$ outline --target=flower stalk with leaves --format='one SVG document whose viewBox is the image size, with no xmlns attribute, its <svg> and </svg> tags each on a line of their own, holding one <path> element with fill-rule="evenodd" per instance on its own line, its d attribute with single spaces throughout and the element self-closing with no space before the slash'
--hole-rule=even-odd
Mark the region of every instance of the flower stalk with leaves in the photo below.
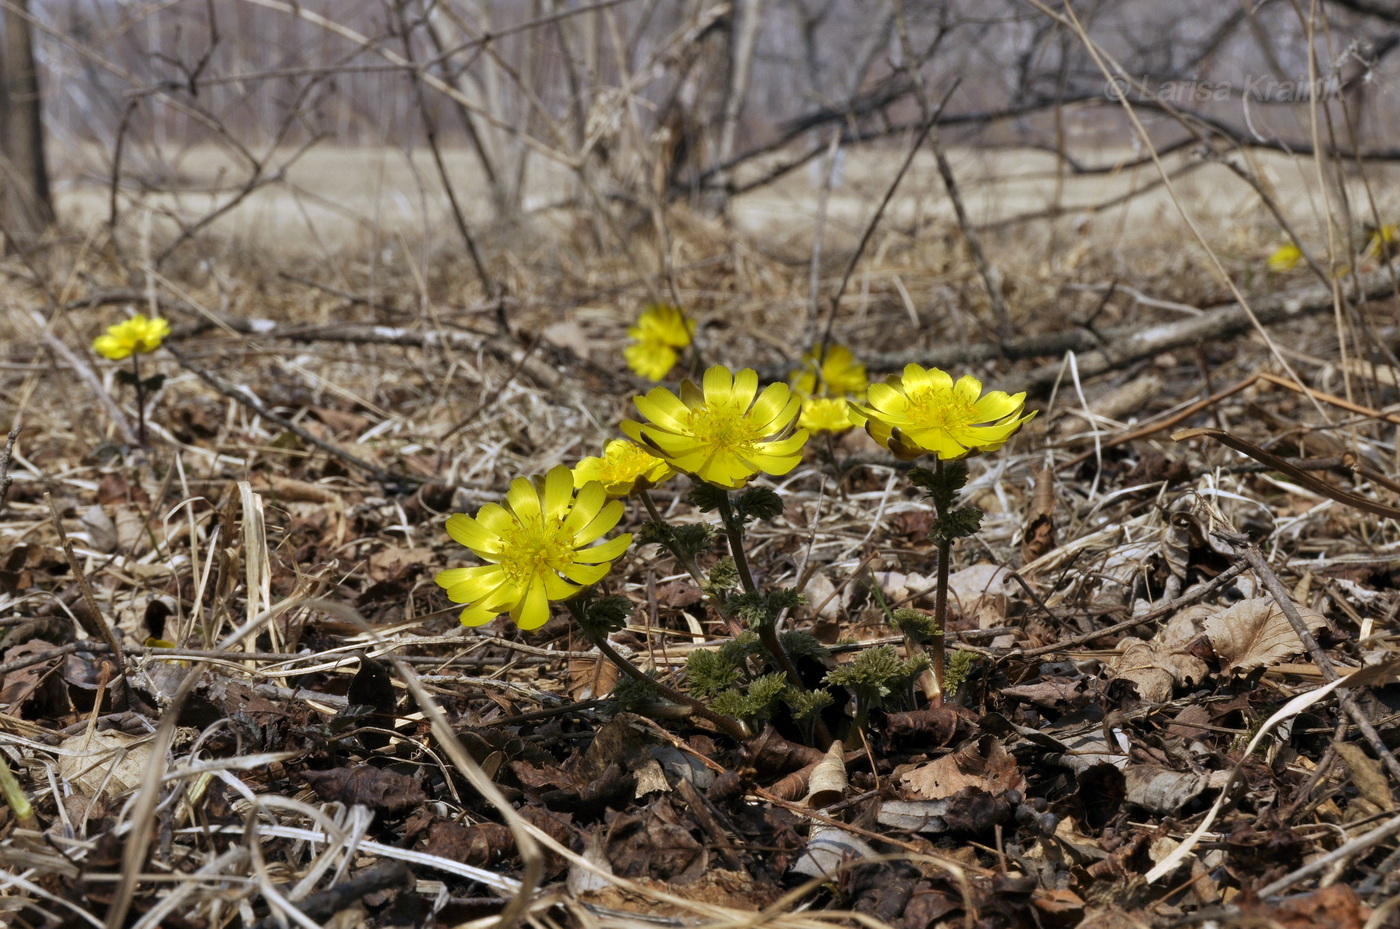
<svg viewBox="0 0 1400 929">
<path fill-rule="evenodd" d="M 865 404 L 852 403 L 853 416 L 864 425 L 869 435 L 899 459 L 911 460 L 925 454 L 935 455 L 934 469 L 914 468 L 910 474 L 911 481 L 926 491 L 937 513 L 930 535 L 938 554 L 933 627 L 930 634 L 932 679 L 926 694 L 931 704 L 941 704 L 945 690 L 945 634 L 947 626 L 949 565 L 954 541 L 977 533 L 983 513 L 974 506 L 955 507 L 956 497 L 967 483 L 968 469 L 961 459 L 999 449 L 1037 413 L 1024 411 L 1025 392 L 1010 395 L 998 390 L 983 394 L 982 382 L 967 374 L 955 382 L 946 372 L 911 364 L 901 373 L 869 387 Z M 915 637 L 905 633 L 912 654 L 922 650 Z"/>
<path fill-rule="evenodd" d="M 93 347 L 96 352 L 109 360 L 118 361 L 131 357 L 132 371 L 118 371 L 118 380 L 132 385 L 136 395 L 139 442 L 143 448 L 148 445 L 145 415 L 146 395 L 159 389 L 164 381 L 164 375 L 158 373 L 144 379 L 141 374 L 140 355 L 156 351 L 171 331 L 168 321 L 160 317 L 149 318 L 137 312 L 132 318 L 109 327 L 105 333 L 94 340 Z"/>
</svg>

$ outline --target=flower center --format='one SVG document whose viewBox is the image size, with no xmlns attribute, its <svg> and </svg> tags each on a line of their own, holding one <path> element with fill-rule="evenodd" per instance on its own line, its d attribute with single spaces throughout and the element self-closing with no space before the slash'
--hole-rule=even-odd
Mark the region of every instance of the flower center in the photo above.
<svg viewBox="0 0 1400 929">
<path fill-rule="evenodd" d="M 515 518 L 512 526 L 501 533 L 503 544 L 499 564 L 506 577 L 516 584 L 523 584 L 547 571 L 557 572 L 574 562 L 576 550 L 568 533 L 563 530 L 562 518 L 546 517 L 542 520 L 521 521 Z"/>
<path fill-rule="evenodd" d="M 732 403 L 713 403 L 706 402 L 692 409 L 687 417 L 686 428 L 689 433 L 718 452 L 752 453 L 756 442 L 762 437 L 745 410 Z"/>
<path fill-rule="evenodd" d="M 922 428 L 937 429 L 948 431 L 966 427 L 977 422 L 977 413 L 973 403 L 957 395 L 954 391 L 925 387 L 908 394 L 907 416 L 910 422 Z"/>
</svg>

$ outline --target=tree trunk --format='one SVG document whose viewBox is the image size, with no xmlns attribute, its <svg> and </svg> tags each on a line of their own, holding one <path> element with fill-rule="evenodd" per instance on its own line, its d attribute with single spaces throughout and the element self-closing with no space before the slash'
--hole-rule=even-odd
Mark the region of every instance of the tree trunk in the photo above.
<svg viewBox="0 0 1400 929">
<path fill-rule="evenodd" d="M 0 201 L 0 228 L 4 234 L 6 252 L 29 247 L 54 220 L 43 143 L 40 88 L 34 59 L 28 0 L 12 0 L 5 5 L 3 58 L 0 62 L 0 73 L 3 77 L 3 91 L 0 95 L 0 127 L 4 130 L 0 143 L 0 166 L 3 170 L 3 197 Z"/>
</svg>

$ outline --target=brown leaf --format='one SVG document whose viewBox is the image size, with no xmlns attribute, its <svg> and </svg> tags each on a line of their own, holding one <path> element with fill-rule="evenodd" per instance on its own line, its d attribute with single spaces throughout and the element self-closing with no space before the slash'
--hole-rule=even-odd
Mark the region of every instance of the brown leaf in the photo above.
<svg viewBox="0 0 1400 929">
<path fill-rule="evenodd" d="M 1124 770 L 1125 798 L 1128 802 L 1154 813 L 1177 813 L 1206 790 L 1223 788 L 1230 776 L 1229 771 L 1217 771 L 1206 774 L 1174 771 L 1154 764 L 1130 764 Z"/>
<path fill-rule="evenodd" d="M 979 739 L 967 742 L 953 754 L 905 771 L 899 779 L 901 785 L 913 798 L 936 799 L 951 796 L 968 787 L 975 787 L 994 795 L 1004 794 L 1007 790 L 1024 788 L 1025 780 L 1016 763 L 999 740 L 992 736 L 984 735 Z"/>
<path fill-rule="evenodd" d="M 1339 742 L 1332 746 L 1345 763 L 1351 774 L 1353 782 L 1362 796 L 1383 810 L 1394 809 L 1394 797 L 1388 780 L 1379 763 L 1368 755 L 1358 744 Z"/>
<path fill-rule="evenodd" d="M 661 798 L 640 812 L 620 814 L 610 825 L 606 841 L 608 859 L 615 874 L 627 878 L 650 877 L 682 884 L 696 880 L 705 874 L 708 857 L 706 849 L 691 833 L 700 831 L 697 825 L 681 820 L 668 798 Z"/>
<path fill-rule="evenodd" d="M 467 825 L 446 821 L 438 821 L 429 828 L 427 837 L 418 845 L 418 850 L 429 854 L 479 867 L 487 867 L 514 853 L 515 843 L 510 829 L 504 825 L 489 822 Z"/>
<path fill-rule="evenodd" d="M 570 658 L 568 664 L 566 688 L 571 697 L 578 702 L 605 696 L 611 693 L 616 686 L 621 672 L 612 662 L 596 656 L 584 658 Z"/>
<path fill-rule="evenodd" d="M 1058 545 L 1054 514 L 1054 469 L 1049 467 L 1033 468 L 1035 484 L 1031 510 L 1023 532 L 1023 539 L 1021 548 L 1022 562 L 1029 563 L 1055 549 Z"/>
<path fill-rule="evenodd" d="M 351 768 L 337 768 L 322 772 L 304 771 L 303 776 L 322 800 L 340 802 L 348 805 L 357 804 L 396 815 L 426 802 L 427 798 L 418 782 L 410 777 L 364 765 Z"/>
<path fill-rule="evenodd" d="M 1285 615 L 1271 596 L 1243 600 L 1205 620 L 1203 630 L 1219 658 L 1239 675 L 1258 669 L 1271 666 L 1302 651 L 1303 645 Z M 1299 605 L 1298 610 L 1306 627 L 1313 632 L 1325 626 L 1325 619 L 1315 611 Z"/>
<path fill-rule="evenodd" d="M 891 713 L 884 717 L 884 732 L 889 741 L 896 744 L 916 740 L 920 751 L 940 747 L 950 743 L 960 731 L 962 720 L 956 710 L 948 705 L 911 711 Z"/>
<path fill-rule="evenodd" d="M 1119 643 L 1120 654 L 1109 664 L 1113 678 L 1125 679 L 1135 684 L 1140 698 L 1147 703 L 1158 704 L 1171 700 L 1175 686 L 1201 682 L 1210 671 L 1206 664 L 1188 653 L 1157 642 L 1146 642 L 1129 637 Z"/>
</svg>

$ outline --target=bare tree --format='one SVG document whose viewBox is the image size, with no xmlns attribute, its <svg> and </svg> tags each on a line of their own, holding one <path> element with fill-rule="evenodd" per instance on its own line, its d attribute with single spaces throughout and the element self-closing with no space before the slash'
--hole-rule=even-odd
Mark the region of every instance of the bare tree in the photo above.
<svg viewBox="0 0 1400 929">
<path fill-rule="evenodd" d="M 0 65 L 4 93 L 0 93 L 0 125 L 4 128 L 0 141 L 0 166 L 3 170 L 3 198 L 0 202 L 0 227 L 4 233 L 6 251 L 29 247 L 54 220 L 43 142 L 42 103 L 38 74 L 35 63 L 28 0 L 12 0 L 5 5 L 4 22 L 5 31 L 3 59 Z"/>
</svg>

